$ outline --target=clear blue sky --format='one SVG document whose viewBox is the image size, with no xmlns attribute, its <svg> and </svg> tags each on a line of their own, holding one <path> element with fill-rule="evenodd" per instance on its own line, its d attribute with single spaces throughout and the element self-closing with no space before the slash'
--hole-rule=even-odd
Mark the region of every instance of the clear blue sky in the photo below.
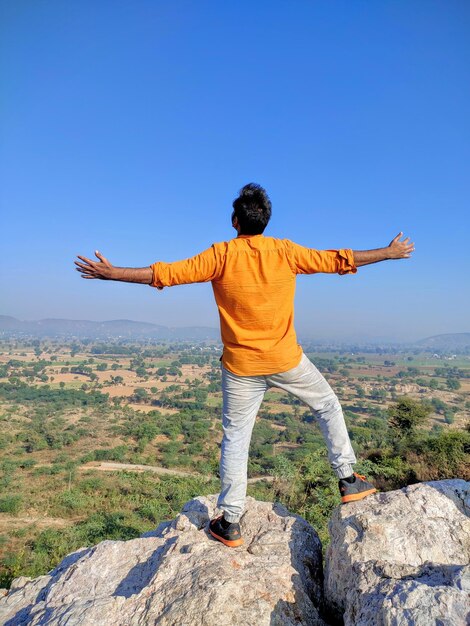
<svg viewBox="0 0 470 626">
<path fill-rule="evenodd" d="M 90 256 L 97 248 L 118 266 L 145 266 L 157 260 L 172 261 L 192 256 L 215 242 L 236 236 L 230 225 L 231 203 L 242 185 L 253 180 L 265 186 L 273 202 L 273 216 L 265 235 L 288 238 L 310 247 L 367 249 L 384 246 L 401 230 L 417 244 L 413 258 L 361 268 L 355 276 L 315 275 L 297 279 L 296 326 L 302 336 L 417 338 L 438 333 L 470 331 L 469 259 L 470 137 L 470 2 L 453 0 L 330 0 L 207 2 L 19 0 L 0 2 L 2 87 L 0 180 L 2 211 L 0 313 L 27 319 L 58 317 L 99 320 L 126 318 L 168 325 L 218 325 L 210 284 L 182 286 L 158 291 L 150 287 L 82 280 L 72 264 L 76 254 Z"/>
</svg>

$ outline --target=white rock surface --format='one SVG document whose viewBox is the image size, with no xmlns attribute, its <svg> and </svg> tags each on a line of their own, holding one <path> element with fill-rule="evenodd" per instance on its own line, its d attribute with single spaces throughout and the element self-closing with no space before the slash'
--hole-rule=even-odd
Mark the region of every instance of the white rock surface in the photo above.
<svg viewBox="0 0 470 626">
<path fill-rule="evenodd" d="M 470 483 L 460 480 L 447 480 L 418 484 L 396 491 L 370 496 L 362 501 L 338 507 L 334 512 L 330 524 L 331 543 L 327 550 L 325 573 L 325 591 L 328 602 L 337 616 L 344 614 L 344 626 L 463 626 L 470 623 L 470 567 L 470 511 L 469 507 Z"/>
<path fill-rule="evenodd" d="M 326 626 L 318 614 L 323 605 L 321 547 L 317 534 L 307 522 L 278 504 L 257 501 L 249 497 L 241 523 L 245 544 L 235 549 L 227 548 L 207 533 L 208 520 L 218 514 L 215 494 L 190 500 L 177 517 L 138 539 L 127 541 L 105 541 L 92 548 L 84 548 L 69 556 L 51 573 L 33 580 L 17 578 L 7 596 L 0 595 L 0 626 L 7 626 L 216 626 Z M 470 622 L 469 592 L 470 588 L 470 484 L 460 479 L 419 484 L 397 491 L 373 495 L 362 501 L 338 507 L 334 512 L 330 525 L 332 540 L 327 552 L 325 594 L 332 609 L 331 622 L 351 626 L 463 626 Z"/>
<path fill-rule="evenodd" d="M 223 625 L 252 626 L 321 626 L 325 623 L 317 616 L 322 598 L 322 575 L 321 544 L 315 531 L 304 519 L 290 513 L 282 505 L 257 501 L 248 496 L 240 527 L 246 543 L 236 548 L 228 548 L 210 536 L 207 530 L 208 520 L 220 512 L 216 509 L 216 494 L 189 501 L 174 521 L 161 524 L 155 531 L 131 541 L 105 541 L 92 548 L 85 548 L 65 558 L 59 566 L 48 575 L 32 580 L 24 578 L 17 579 L 6 597 L 0 599 L 0 624 L 7 626 L 146 626 L 156 624 L 160 626 L 219 626 Z"/>
</svg>

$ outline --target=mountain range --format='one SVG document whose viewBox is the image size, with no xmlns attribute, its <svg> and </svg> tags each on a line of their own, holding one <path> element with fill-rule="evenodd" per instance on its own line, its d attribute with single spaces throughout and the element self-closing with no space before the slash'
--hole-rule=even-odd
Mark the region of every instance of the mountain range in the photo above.
<svg viewBox="0 0 470 626">
<path fill-rule="evenodd" d="M 23 321 L 13 317 L 0 315 L 0 333 L 4 335 L 19 334 L 36 336 L 103 339 L 110 338 L 140 339 L 145 338 L 160 340 L 196 340 L 200 341 L 207 340 L 220 340 L 220 333 L 218 329 L 207 327 L 168 327 L 151 323 L 128 320 L 92 321 L 88 320 L 46 319 L 31 321 Z"/>
<path fill-rule="evenodd" d="M 218 328 L 196 326 L 192 327 L 169 327 L 146 322 L 141 322 L 130 320 L 116 320 L 102 321 L 57 319 L 51 318 L 32 321 L 23 321 L 11 316 L 0 315 L 0 336 L 15 335 L 23 335 L 39 337 L 50 337 L 102 339 L 148 339 L 170 341 L 186 340 L 193 341 L 220 341 L 220 332 Z M 424 338 L 414 342 L 406 342 L 408 346 L 422 349 L 426 351 L 447 352 L 468 352 L 470 348 L 470 333 L 455 333 L 451 334 L 442 334 Z M 351 337 L 351 343 L 367 343 L 369 342 L 355 342 Z M 324 340 L 318 343 L 329 344 Z M 344 346 L 349 342 L 344 341 Z"/>
</svg>

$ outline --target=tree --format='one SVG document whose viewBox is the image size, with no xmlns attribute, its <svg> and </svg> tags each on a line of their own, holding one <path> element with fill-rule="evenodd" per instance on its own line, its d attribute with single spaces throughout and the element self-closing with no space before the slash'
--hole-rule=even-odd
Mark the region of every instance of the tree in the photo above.
<svg viewBox="0 0 470 626">
<path fill-rule="evenodd" d="M 133 400 L 138 403 L 144 401 L 148 399 L 148 393 L 146 389 L 141 387 L 139 387 L 134 389 Z"/>
<path fill-rule="evenodd" d="M 461 385 L 458 379 L 454 378 L 448 378 L 446 381 L 447 388 L 450 390 L 456 390 L 460 389 Z"/>
<path fill-rule="evenodd" d="M 416 432 L 417 427 L 428 417 L 432 410 L 430 406 L 421 403 L 407 397 L 402 397 L 398 402 L 388 408 L 388 424 L 399 438 L 413 436 Z"/>
<path fill-rule="evenodd" d="M 366 394 L 365 395 L 365 391 L 362 386 L 358 385 L 356 387 L 357 398 L 364 398 Z"/>
<path fill-rule="evenodd" d="M 376 388 L 372 390 L 371 394 L 371 398 L 375 400 L 382 400 L 386 398 L 387 394 L 387 392 L 383 389 L 378 389 Z"/>
</svg>

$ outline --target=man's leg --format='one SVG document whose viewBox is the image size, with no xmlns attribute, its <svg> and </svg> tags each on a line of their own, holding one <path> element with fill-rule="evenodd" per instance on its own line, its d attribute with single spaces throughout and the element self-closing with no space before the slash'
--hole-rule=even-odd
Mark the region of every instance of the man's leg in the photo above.
<svg viewBox="0 0 470 626">
<path fill-rule="evenodd" d="M 351 445 L 340 403 L 327 381 L 304 353 L 300 364 L 294 368 L 285 372 L 265 377 L 268 385 L 283 389 L 296 397 L 310 407 L 317 418 L 328 449 L 328 459 L 333 469 L 339 478 L 346 478 L 353 474 L 353 465 L 357 460 Z"/>
<path fill-rule="evenodd" d="M 262 402 L 267 386 L 264 376 L 237 376 L 222 366 L 223 412 L 222 410 L 223 430 L 220 465 L 221 491 L 218 499 L 217 506 L 224 511 L 224 518 L 230 522 L 238 522 L 244 509 L 247 485 L 247 463 L 252 431 L 259 408 Z"/>
</svg>

